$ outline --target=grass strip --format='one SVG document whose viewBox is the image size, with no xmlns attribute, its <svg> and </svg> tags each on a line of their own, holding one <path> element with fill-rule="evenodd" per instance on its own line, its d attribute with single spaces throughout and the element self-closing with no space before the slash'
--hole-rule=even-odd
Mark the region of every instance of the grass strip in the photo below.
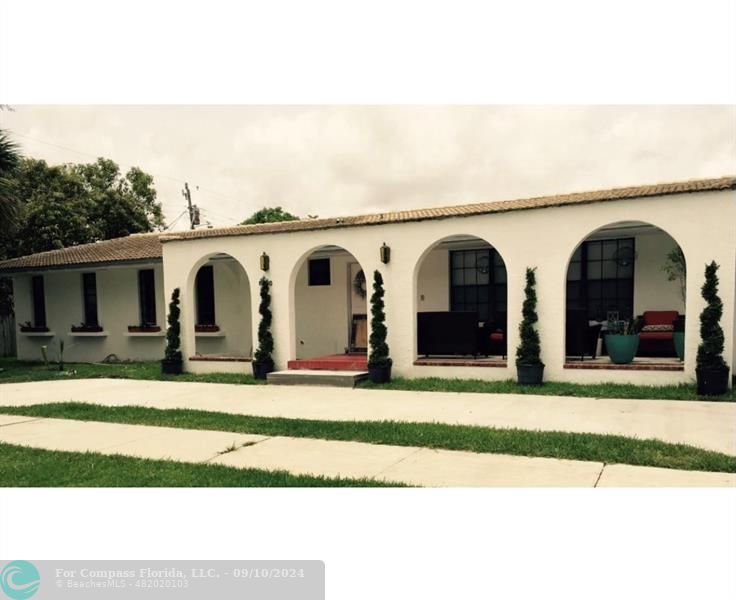
<svg viewBox="0 0 736 600">
<path fill-rule="evenodd" d="M 207 465 L 87 453 L 45 450 L 0 443 L 0 486 L 7 487 L 402 487 L 398 485 L 367 479 L 330 478 L 315 476 L 294 475 L 284 471 L 269 471 L 257 469 L 240 469 L 218 465 Z"/>
<path fill-rule="evenodd" d="M 412 379 L 394 378 L 388 384 L 374 384 L 369 381 L 360 382 L 360 388 L 411 391 L 488 393 L 499 394 L 526 394 L 602 398 L 723 401 L 736 401 L 735 389 L 725 395 L 714 397 L 699 397 L 695 385 L 688 384 L 649 386 L 630 384 L 581 384 L 561 382 L 546 382 L 541 386 L 522 386 L 511 380 L 501 381 L 491 381 L 475 379 L 458 379 L 433 377 Z"/>
<path fill-rule="evenodd" d="M 475 379 L 441 378 L 436 377 L 412 379 L 394 378 L 389 384 L 373 384 L 368 381 L 361 382 L 359 386 L 370 389 L 404 390 L 408 391 L 525 394 L 604 398 L 683 400 L 736 401 L 736 389 L 732 388 L 727 395 L 715 397 L 698 397 L 695 385 L 687 384 L 656 386 L 646 386 L 630 384 L 582 384 L 559 382 L 547 382 L 541 386 L 520 386 L 514 381 L 491 381 Z M 12 359 L 0 359 L 0 383 L 14 383 L 55 380 L 105 378 L 256 385 L 266 385 L 263 381 L 255 380 L 251 374 L 220 373 L 200 374 L 185 373 L 179 376 L 162 375 L 159 362 L 89 363 L 69 363 L 62 372 L 53 364 L 48 367 L 42 363 Z"/>
<path fill-rule="evenodd" d="M 262 417 L 183 409 L 166 410 L 134 406 L 112 407 L 80 403 L 55 403 L 50 404 L 15 407 L 0 407 L 0 414 L 8 414 L 196 429 L 357 442 L 527 456 L 566 459 L 716 472 L 736 473 L 736 457 L 687 445 L 601 434 L 535 431 L 433 423 L 410 423 L 390 421 L 331 421 Z"/>
</svg>

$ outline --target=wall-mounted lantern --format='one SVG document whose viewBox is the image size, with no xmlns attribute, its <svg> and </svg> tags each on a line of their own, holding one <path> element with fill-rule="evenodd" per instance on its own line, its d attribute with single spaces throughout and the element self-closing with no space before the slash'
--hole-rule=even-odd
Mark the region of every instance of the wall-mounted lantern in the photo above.
<svg viewBox="0 0 736 600">
<path fill-rule="evenodd" d="M 263 253 L 260 257 L 260 269 L 265 272 L 269 271 L 270 265 L 270 258 L 264 251 Z"/>
<path fill-rule="evenodd" d="M 383 264 L 387 264 L 390 262 L 391 250 L 389 246 L 384 242 L 380 249 L 380 259 Z"/>
</svg>

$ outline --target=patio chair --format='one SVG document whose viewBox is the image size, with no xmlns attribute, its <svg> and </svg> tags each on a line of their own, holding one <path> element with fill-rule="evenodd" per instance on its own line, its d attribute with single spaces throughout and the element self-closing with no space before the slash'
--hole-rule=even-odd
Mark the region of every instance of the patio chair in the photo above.
<svg viewBox="0 0 736 600">
<path fill-rule="evenodd" d="M 580 357 L 581 362 L 588 354 L 592 360 L 596 358 L 597 350 L 597 346 L 602 324 L 590 325 L 588 317 L 585 310 L 575 310 L 567 310 L 566 325 L 566 337 L 565 342 L 566 352 L 566 356 L 573 357 Z"/>
<path fill-rule="evenodd" d="M 640 316 L 644 324 L 639 336 L 640 340 L 637 356 L 648 356 L 669 357 L 676 356 L 673 338 L 674 326 L 674 322 L 679 316 L 678 311 L 646 311 Z"/>
</svg>

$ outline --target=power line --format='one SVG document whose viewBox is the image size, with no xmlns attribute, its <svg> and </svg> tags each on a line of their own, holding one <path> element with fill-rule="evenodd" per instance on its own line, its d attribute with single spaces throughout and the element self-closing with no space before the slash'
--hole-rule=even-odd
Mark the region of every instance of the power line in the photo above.
<svg viewBox="0 0 736 600">
<path fill-rule="evenodd" d="M 35 138 L 18 132 L 11 129 L 10 131 L 15 135 L 32 141 L 65 150 L 73 153 L 97 159 L 101 156 L 86 152 L 83 152 L 69 147 Z M 218 195 L 226 199 L 231 200 L 231 197 L 218 191 L 200 186 L 196 186 L 198 190 L 206 191 L 213 194 Z M 174 177 L 160 173 L 156 173 L 157 177 L 174 181 L 178 183 L 186 183 L 186 179 Z M 129 167 L 135 167 L 136 165 L 129 163 L 119 163 Z"/>
</svg>

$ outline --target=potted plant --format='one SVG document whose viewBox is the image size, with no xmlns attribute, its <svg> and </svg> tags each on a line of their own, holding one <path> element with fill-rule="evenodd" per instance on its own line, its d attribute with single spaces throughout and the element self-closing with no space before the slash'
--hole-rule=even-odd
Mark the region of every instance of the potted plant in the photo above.
<svg viewBox="0 0 736 600">
<path fill-rule="evenodd" d="M 180 348 L 181 343 L 180 336 L 180 310 L 179 306 L 180 288 L 175 288 L 172 293 L 169 308 L 169 313 L 167 318 L 168 326 L 166 336 L 167 343 L 165 351 L 165 356 L 161 363 L 162 373 L 177 375 L 182 373 L 183 368 L 182 354 Z"/>
<path fill-rule="evenodd" d="M 385 294 L 382 275 L 377 270 L 374 271 L 373 292 L 370 299 L 371 309 L 371 331 L 369 342 L 371 351 L 368 362 L 369 379 L 375 383 L 386 383 L 390 381 L 391 375 L 392 360 L 389 355 L 389 348 L 386 342 L 387 330 L 385 323 L 385 306 L 383 298 Z"/>
<path fill-rule="evenodd" d="M 684 361 L 685 345 L 685 315 L 680 315 L 673 321 L 673 341 L 677 357 L 680 361 Z"/>
<path fill-rule="evenodd" d="M 540 340 L 539 335 L 535 327 L 538 317 L 536 312 L 537 298 L 535 287 L 536 283 L 535 273 L 536 269 L 527 267 L 526 272 L 525 298 L 522 313 L 523 318 L 519 328 L 520 342 L 516 352 L 517 382 L 522 385 L 541 385 L 543 380 L 544 363 L 540 360 Z"/>
<path fill-rule="evenodd" d="M 665 265 L 662 267 L 667 275 L 668 281 L 677 281 L 679 286 L 679 290 L 684 307 L 686 304 L 686 277 L 687 273 L 685 257 L 681 248 L 678 246 L 667 254 Z M 685 315 L 679 315 L 673 324 L 673 341 L 676 353 L 680 361 L 684 360 L 685 319 Z"/>
<path fill-rule="evenodd" d="M 220 328 L 217 324 L 199 324 L 195 326 L 195 332 L 200 333 L 214 333 L 219 332 Z"/>
<path fill-rule="evenodd" d="M 628 364 L 632 362 L 635 357 L 639 347 L 639 334 L 643 325 L 641 317 L 624 321 L 619 321 L 609 322 L 608 327 L 608 331 L 605 337 L 606 349 L 612 363 L 619 364 Z"/>
<path fill-rule="evenodd" d="M 260 300 L 259 311 L 261 318 L 258 329 L 258 347 L 256 351 L 252 365 L 253 374 L 256 379 L 263 380 L 267 380 L 267 375 L 274 370 L 274 362 L 272 356 L 274 346 L 274 342 L 272 334 L 270 330 L 272 321 L 272 314 L 270 309 L 271 297 L 270 293 L 271 281 L 264 276 L 259 280 L 260 290 Z"/>
<path fill-rule="evenodd" d="M 702 296 L 707 303 L 700 316 L 700 330 L 701 342 L 698 348 L 696 369 L 697 389 L 699 395 L 721 395 L 727 393 L 729 369 L 724 360 L 722 355 L 724 347 L 724 334 L 719 322 L 723 312 L 723 304 L 718 295 L 718 280 L 717 271 L 720 266 L 713 261 L 705 268 L 705 281 L 702 287 Z"/>
</svg>

